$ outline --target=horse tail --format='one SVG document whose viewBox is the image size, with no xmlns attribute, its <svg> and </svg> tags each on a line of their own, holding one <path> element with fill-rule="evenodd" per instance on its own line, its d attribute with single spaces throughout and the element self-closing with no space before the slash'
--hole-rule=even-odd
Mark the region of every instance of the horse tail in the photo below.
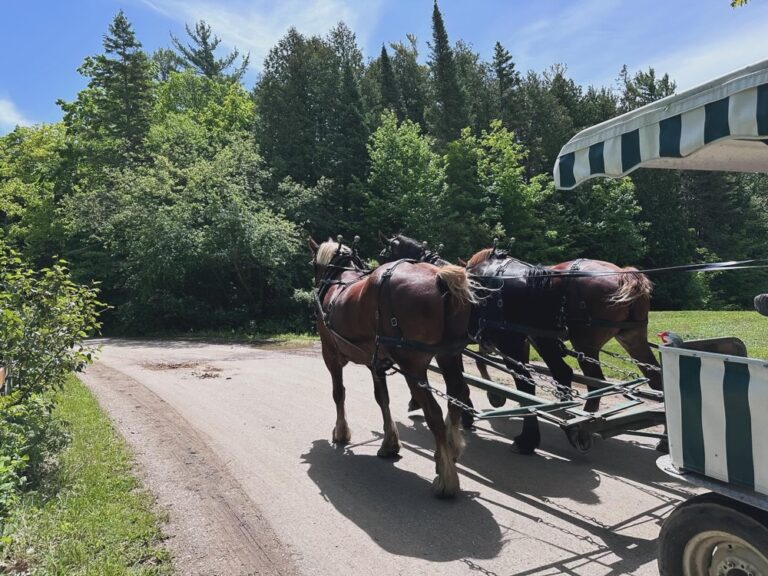
<svg viewBox="0 0 768 576">
<path fill-rule="evenodd" d="M 454 265 L 447 265 L 440 268 L 437 273 L 438 282 L 442 283 L 451 295 L 455 304 L 462 305 L 469 303 L 477 303 L 478 299 L 475 292 L 481 287 L 477 281 L 471 279 L 464 268 Z"/>
<path fill-rule="evenodd" d="M 649 278 L 632 267 L 621 268 L 621 272 L 635 272 L 637 273 L 623 274 L 618 275 L 618 286 L 616 290 L 609 299 L 611 305 L 629 304 L 641 298 L 649 298 L 653 288 L 653 284 Z"/>
</svg>

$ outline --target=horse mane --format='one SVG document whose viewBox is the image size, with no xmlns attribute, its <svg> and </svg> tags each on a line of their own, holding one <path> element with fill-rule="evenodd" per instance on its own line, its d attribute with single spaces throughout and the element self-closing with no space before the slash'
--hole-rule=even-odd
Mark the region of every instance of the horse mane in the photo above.
<svg viewBox="0 0 768 576">
<path fill-rule="evenodd" d="M 472 256 L 467 262 L 467 268 L 475 266 L 489 259 L 490 254 L 493 252 L 493 248 L 488 248 L 481 250 Z"/>
<path fill-rule="evenodd" d="M 315 258 L 316 264 L 320 266 L 326 266 L 330 264 L 337 252 L 341 254 L 352 254 L 352 249 L 342 244 L 340 248 L 337 242 L 329 240 L 321 244 L 318 249 Z"/>
</svg>

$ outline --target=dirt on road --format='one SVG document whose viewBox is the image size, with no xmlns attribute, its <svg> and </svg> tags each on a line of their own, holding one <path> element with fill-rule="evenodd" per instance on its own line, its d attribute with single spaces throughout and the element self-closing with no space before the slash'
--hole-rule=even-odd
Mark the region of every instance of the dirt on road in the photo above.
<svg viewBox="0 0 768 576">
<path fill-rule="evenodd" d="M 466 433 L 468 448 L 460 463 L 462 495 L 445 503 L 429 496 L 434 470 L 432 437 L 422 420 L 407 417 L 408 388 L 400 377 L 390 378 L 391 407 L 403 442 L 402 459 L 394 461 L 375 457 L 381 437 L 381 419 L 368 372 L 359 366 L 346 368 L 347 410 L 353 433 L 352 445 L 340 449 L 329 442 L 335 414 L 329 378 L 317 348 L 287 349 L 179 341 L 136 341 L 104 339 L 99 361 L 82 376 L 136 454 L 141 476 L 167 515 L 166 533 L 179 575 L 304 574 L 310 575 L 383 574 L 589 575 L 656 574 L 656 539 L 661 521 L 689 491 L 657 471 L 652 445 L 627 438 L 599 441 L 588 455 L 577 454 L 559 429 L 543 425 L 543 448 L 533 457 L 512 454 L 508 440 L 518 432 L 519 422 L 482 423 L 474 433 Z M 486 408 L 487 400 L 475 392 L 475 403 Z"/>
</svg>

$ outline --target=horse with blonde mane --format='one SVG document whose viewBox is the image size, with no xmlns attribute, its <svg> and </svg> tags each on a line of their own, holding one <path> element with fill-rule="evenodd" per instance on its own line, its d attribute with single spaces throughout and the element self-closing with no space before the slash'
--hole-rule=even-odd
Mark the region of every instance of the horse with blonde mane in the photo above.
<svg viewBox="0 0 768 576">
<path fill-rule="evenodd" d="M 437 360 L 450 395 L 464 401 L 469 401 L 469 390 L 462 377 L 461 350 L 465 345 L 471 305 L 475 299 L 466 271 L 457 266 L 439 268 L 431 264 L 401 260 L 367 271 L 352 248 L 330 240 L 319 245 L 310 238 L 308 242 L 313 254 L 318 329 L 321 339 L 323 359 L 331 375 L 337 416 L 332 438 L 334 443 L 347 444 L 351 438 L 345 410 L 344 366 L 350 362 L 367 366 L 372 374 L 375 398 L 381 409 L 384 425 L 384 438 L 377 455 L 381 457 L 395 457 L 401 448 L 397 430 L 390 413 L 386 371 L 395 366 L 404 375 L 412 395 L 423 409 L 426 421 L 436 440 L 436 476 L 431 486 L 437 497 L 453 497 L 459 492 L 459 480 L 455 463 L 463 451 L 464 440 L 459 429 L 461 410 L 452 404 L 448 409 L 449 413 L 444 423 L 441 409 L 428 387 L 427 369 L 433 357 Z"/>
</svg>

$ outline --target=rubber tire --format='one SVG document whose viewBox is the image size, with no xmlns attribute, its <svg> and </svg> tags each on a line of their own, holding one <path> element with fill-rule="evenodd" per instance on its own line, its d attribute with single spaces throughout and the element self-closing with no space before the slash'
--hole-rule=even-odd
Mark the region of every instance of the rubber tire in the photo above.
<svg viewBox="0 0 768 576">
<path fill-rule="evenodd" d="M 748 542 L 768 557 L 768 515 L 760 510 L 715 493 L 707 493 L 692 498 L 679 505 L 666 520 L 661 529 L 658 542 L 658 564 L 660 576 L 680 576 L 683 572 L 683 555 L 686 545 L 695 535 L 705 531 L 714 530 L 730 533 Z"/>
</svg>

